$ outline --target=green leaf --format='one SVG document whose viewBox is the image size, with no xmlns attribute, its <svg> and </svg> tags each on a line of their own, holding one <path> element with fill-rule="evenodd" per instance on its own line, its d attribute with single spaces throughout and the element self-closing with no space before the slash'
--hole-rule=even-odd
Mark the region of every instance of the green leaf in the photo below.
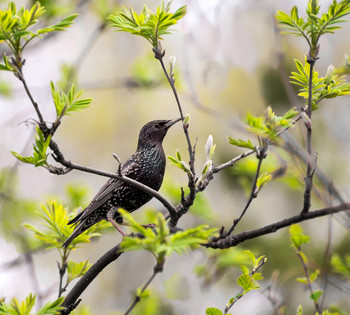
<svg viewBox="0 0 350 315">
<path fill-rule="evenodd" d="M 49 168 L 47 161 L 48 156 L 47 151 L 48 148 L 50 143 L 51 138 L 50 134 L 45 140 L 45 138 L 42 132 L 38 126 L 36 129 L 35 142 L 35 144 L 33 144 L 33 155 L 29 157 L 24 157 L 17 153 L 16 152 L 10 151 L 16 158 L 25 163 L 32 164 L 36 167 L 41 166 L 46 167 L 44 168 Z"/>
<path fill-rule="evenodd" d="M 317 280 L 318 277 L 320 273 L 320 270 L 318 269 L 314 271 L 310 276 L 310 281 L 311 283 Z"/>
<path fill-rule="evenodd" d="M 46 248 L 56 248 L 60 251 L 62 251 L 62 243 L 70 236 L 74 229 L 74 227 L 67 224 L 77 212 L 72 212 L 70 216 L 68 213 L 68 209 L 61 204 L 54 201 L 45 205 L 41 205 L 41 211 L 37 212 L 39 216 L 42 220 L 41 225 L 45 228 L 40 229 L 30 224 L 23 224 L 27 229 L 33 232 L 35 237 L 43 242 Z M 88 230 L 76 237 L 66 250 L 70 250 L 74 248 L 79 244 L 89 242 L 91 237 L 97 236 L 101 235 L 98 232 L 106 228 L 110 224 L 107 222 L 99 222 L 88 229 Z"/>
<path fill-rule="evenodd" d="M 246 140 L 236 139 L 235 139 L 229 136 L 228 139 L 229 139 L 229 143 L 235 146 L 247 148 L 254 150 L 255 150 L 255 147 L 250 140 L 244 141 Z"/>
<path fill-rule="evenodd" d="M 308 281 L 306 277 L 299 277 L 295 280 L 303 284 L 307 285 L 308 283 Z"/>
<path fill-rule="evenodd" d="M 186 13 L 186 6 L 181 7 L 174 13 L 169 12 L 170 7 L 168 4 L 164 9 L 164 2 L 161 6 L 157 8 L 156 13 L 154 13 L 145 5 L 141 13 L 139 14 L 135 13 L 132 8 L 128 11 L 124 6 L 124 12 L 119 12 L 114 15 L 111 15 L 107 18 L 110 23 L 110 27 L 116 28 L 117 31 L 122 31 L 143 37 L 149 41 L 155 49 L 164 35 L 171 33 L 170 27 L 176 24 Z"/>
<path fill-rule="evenodd" d="M 64 115 L 68 115 L 72 113 L 77 111 L 81 111 L 89 107 L 92 99 L 79 99 L 83 92 L 83 90 L 76 92 L 75 84 L 72 84 L 67 94 L 62 91 L 58 91 L 55 87 L 54 83 L 51 81 L 51 92 L 54 104 L 56 110 L 57 120 L 61 120 Z"/>
<path fill-rule="evenodd" d="M 303 310 L 301 305 L 300 304 L 297 311 L 297 315 L 302 315 L 303 314 Z"/>
<path fill-rule="evenodd" d="M 20 303 L 16 298 L 12 298 L 9 304 L 8 304 L 4 302 L 0 303 L 0 315 L 29 315 L 35 303 L 36 297 L 36 296 L 31 293 L 25 298 L 25 300 Z"/>
<path fill-rule="evenodd" d="M 245 265 L 241 265 L 240 267 L 244 275 L 245 274 L 249 274 L 250 273 L 249 268 Z"/>
<path fill-rule="evenodd" d="M 210 229 L 205 225 L 201 225 L 184 231 L 180 231 L 171 234 L 163 216 L 160 212 L 156 214 L 157 220 L 157 224 L 153 231 L 144 227 L 137 222 L 135 220 L 127 211 L 120 209 L 119 211 L 131 227 L 143 235 L 143 238 L 126 236 L 121 244 L 123 251 L 140 250 L 144 249 L 151 252 L 159 259 L 170 255 L 175 252 L 179 254 L 185 253 L 191 250 L 198 248 L 217 232 L 215 229 Z"/>
<path fill-rule="evenodd" d="M 331 259 L 331 265 L 335 272 L 347 278 L 349 278 L 350 276 L 350 255 L 346 255 L 344 260 L 339 254 L 334 254 Z"/>
<path fill-rule="evenodd" d="M 177 160 L 177 159 L 171 156 L 167 156 L 171 163 L 173 165 L 181 169 L 187 173 L 187 174 L 192 175 L 193 175 L 188 164 L 185 162 L 181 160 Z"/>
<path fill-rule="evenodd" d="M 73 21 L 77 15 L 75 14 L 63 19 L 63 20 L 52 26 L 40 29 L 36 29 L 36 32 L 31 30 L 32 27 L 39 22 L 39 18 L 45 13 L 45 8 L 37 1 L 29 10 L 22 7 L 18 11 L 13 1 L 9 1 L 7 10 L 0 10 L 0 41 L 3 41 L 11 49 L 12 53 L 16 56 L 16 60 L 21 60 L 22 51 L 31 40 L 38 37 L 42 34 L 54 31 L 61 31 L 72 25 Z M 1 70 L 6 70 L 2 65 Z"/>
<path fill-rule="evenodd" d="M 50 314 L 54 315 L 58 315 L 60 314 L 60 310 L 62 310 L 65 308 L 60 306 L 64 300 L 64 297 L 61 297 L 59 298 L 53 302 L 49 302 L 44 305 L 36 314 L 37 315 L 50 315 Z"/>
<path fill-rule="evenodd" d="M 222 311 L 216 308 L 212 307 L 206 309 L 206 313 L 204 314 L 209 315 L 221 315 L 223 314 Z"/>
<path fill-rule="evenodd" d="M 312 299 L 316 304 L 321 296 L 322 296 L 323 292 L 322 290 L 317 290 L 313 292 L 312 293 L 310 296 L 311 300 Z"/>
<path fill-rule="evenodd" d="M 83 261 L 79 263 L 70 260 L 67 264 L 67 270 L 68 276 L 67 283 L 70 283 L 71 281 L 84 275 L 86 272 L 91 266 L 91 265 L 88 260 Z"/>
<path fill-rule="evenodd" d="M 271 182 L 272 176 L 272 175 L 265 172 L 266 173 L 261 174 L 258 178 L 256 184 L 258 190 L 261 190 L 263 186 L 265 186 L 270 180 Z"/>
<path fill-rule="evenodd" d="M 252 278 L 249 274 L 243 274 L 237 279 L 237 283 L 240 287 L 241 286 L 245 293 L 253 289 L 257 289 L 258 287 L 254 282 Z"/>
<path fill-rule="evenodd" d="M 252 277 L 253 280 L 258 281 L 263 280 L 263 277 L 261 273 L 256 272 L 256 273 L 253 274 Z"/>
<path fill-rule="evenodd" d="M 292 243 L 293 246 L 297 249 L 302 245 L 308 243 L 310 240 L 310 238 L 306 235 L 303 234 L 303 230 L 300 225 L 296 224 L 294 224 L 290 226 L 289 231 L 290 235 L 290 239 Z"/>
<path fill-rule="evenodd" d="M 256 258 L 254 254 L 249 250 L 244 250 L 243 252 L 247 255 L 253 264 L 254 266 L 256 263 Z"/>
</svg>

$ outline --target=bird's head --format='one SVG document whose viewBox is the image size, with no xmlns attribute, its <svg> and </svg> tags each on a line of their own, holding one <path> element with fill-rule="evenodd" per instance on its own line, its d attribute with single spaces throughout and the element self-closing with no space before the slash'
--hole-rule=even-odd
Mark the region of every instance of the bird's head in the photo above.
<svg viewBox="0 0 350 315">
<path fill-rule="evenodd" d="M 162 142 L 169 128 L 177 122 L 181 120 L 181 118 L 177 118 L 179 119 L 169 120 L 155 120 L 150 122 L 143 126 L 141 130 L 139 135 L 138 148 L 151 145 L 152 146 L 156 144 L 162 144 Z"/>
</svg>

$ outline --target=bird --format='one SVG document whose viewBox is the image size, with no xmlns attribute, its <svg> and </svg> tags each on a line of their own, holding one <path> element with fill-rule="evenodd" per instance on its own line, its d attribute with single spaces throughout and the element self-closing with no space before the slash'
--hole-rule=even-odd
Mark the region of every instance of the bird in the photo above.
<svg viewBox="0 0 350 315">
<path fill-rule="evenodd" d="M 117 209 L 122 208 L 130 212 L 135 211 L 152 199 L 152 196 L 116 178 L 110 178 L 102 188 L 98 192 L 89 205 L 75 217 L 67 223 L 76 227 L 73 232 L 61 246 L 66 249 L 76 237 L 101 220 L 106 220 L 110 222 L 124 235 L 115 222 L 122 223 L 122 219 Z M 165 136 L 170 127 L 182 119 L 181 118 L 170 120 L 156 120 L 149 122 L 143 126 L 139 134 L 137 150 L 119 169 L 120 174 L 135 180 L 157 191 L 159 190 L 162 184 L 165 171 L 166 159 L 162 144 Z"/>
</svg>

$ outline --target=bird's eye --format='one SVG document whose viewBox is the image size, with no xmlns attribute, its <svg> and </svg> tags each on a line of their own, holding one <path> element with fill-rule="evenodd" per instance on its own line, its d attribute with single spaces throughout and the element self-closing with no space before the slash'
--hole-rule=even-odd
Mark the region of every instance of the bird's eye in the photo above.
<svg viewBox="0 0 350 315">
<path fill-rule="evenodd" d="M 158 124 L 153 125 L 155 126 L 155 129 L 159 129 L 160 128 L 160 124 L 156 123 Z"/>
</svg>

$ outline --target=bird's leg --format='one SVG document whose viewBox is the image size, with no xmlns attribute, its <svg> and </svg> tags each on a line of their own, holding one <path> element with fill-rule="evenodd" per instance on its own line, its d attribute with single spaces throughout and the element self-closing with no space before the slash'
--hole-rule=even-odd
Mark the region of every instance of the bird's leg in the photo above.
<svg viewBox="0 0 350 315">
<path fill-rule="evenodd" d="M 118 209 L 117 207 L 113 207 L 108 211 L 107 215 L 107 219 L 118 231 L 122 236 L 123 238 L 125 237 L 125 233 L 120 229 L 117 223 L 114 219 L 116 212 L 117 214 Z"/>
</svg>

